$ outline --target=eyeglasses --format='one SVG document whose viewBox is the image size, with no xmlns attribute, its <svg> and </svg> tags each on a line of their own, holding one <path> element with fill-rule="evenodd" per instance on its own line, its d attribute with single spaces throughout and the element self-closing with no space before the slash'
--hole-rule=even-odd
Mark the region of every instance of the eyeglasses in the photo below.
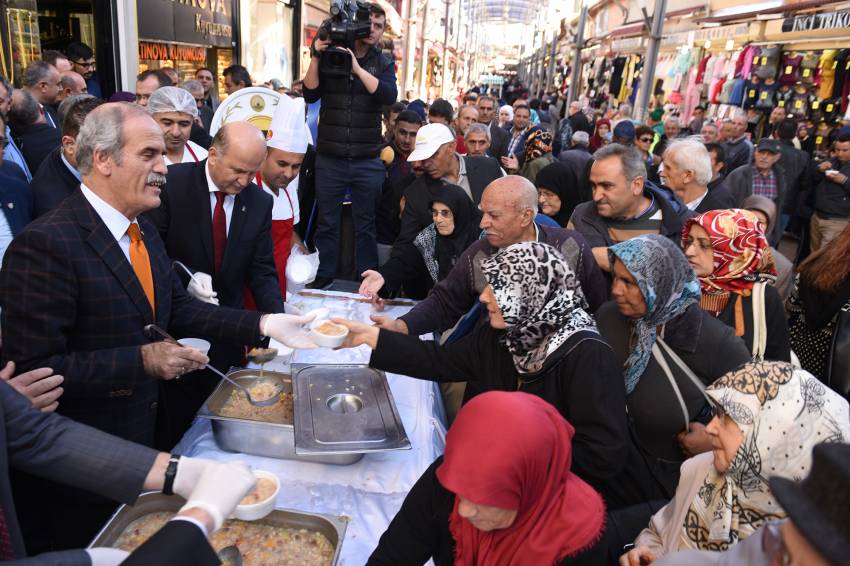
<svg viewBox="0 0 850 566">
<path fill-rule="evenodd" d="M 713 249 L 710 241 L 703 239 L 698 239 L 688 236 L 684 241 L 684 250 L 686 250 L 695 244 L 699 247 L 698 248 L 704 251 L 710 251 Z"/>
<path fill-rule="evenodd" d="M 653 138 L 651 137 L 642 137 L 638 140 L 644 143 L 651 143 L 653 140 Z"/>
<path fill-rule="evenodd" d="M 84 68 L 93 68 L 96 66 L 96 62 L 93 60 L 88 61 L 78 60 L 72 60 L 74 59 L 70 60 L 75 64 Z"/>
<path fill-rule="evenodd" d="M 438 217 L 442 216 L 444 218 L 449 218 L 451 214 L 451 210 L 447 209 L 441 210 L 431 209 L 431 213 L 432 217 Z"/>
</svg>

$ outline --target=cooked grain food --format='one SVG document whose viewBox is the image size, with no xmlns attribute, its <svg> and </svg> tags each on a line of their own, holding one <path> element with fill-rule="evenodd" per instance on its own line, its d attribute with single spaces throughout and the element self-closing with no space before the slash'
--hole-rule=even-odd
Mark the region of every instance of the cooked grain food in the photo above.
<svg viewBox="0 0 850 566">
<path fill-rule="evenodd" d="M 262 407 L 252 405 L 242 391 L 235 389 L 231 391 L 230 397 L 224 404 L 219 412 L 221 416 L 259 421 L 280 424 L 293 424 L 293 395 L 288 392 L 280 393 L 281 401 L 268 406 Z M 254 401 L 261 401 L 269 397 L 269 392 L 263 393 L 263 389 L 257 389 L 266 386 L 274 389 L 273 385 L 266 383 L 249 388 Z"/>
<path fill-rule="evenodd" d="M 272 496 L 276 488 L 276 483 L 267 478 L 261 477 L 257 478 L 257 483 L 252 491 L 240 501 L 240 505 L 253 505 L 267 500 Z"/>
<path fill-rule="evenodd" d="M 210 543 L 217 552 L 227 546 L 236 545 L 242 554 L 243 566 L 326 566 L 332 564 L 334 548 L 328 539 L 320 533 L 304 529 L 295 529 L 273 526 L 259 522 L 246 522 L 235 520 L 227 520 L 222 527 L 211 536 Z M 121 534 L 113 546 L 126 551 L 131 552 L 147 540 L 169 520 L 174 514 L 170 512 L 156 512 L 144 516 L 131 523 Z"/>
<path fill-rule="evenodd" d="M 315 328 L 316 331 L 322 334 L 329 336 L 340 336 L 345 334 L 346 328 L 340 325 L 333 323 L 329 322 L 325 322 Z"/>
</svg>

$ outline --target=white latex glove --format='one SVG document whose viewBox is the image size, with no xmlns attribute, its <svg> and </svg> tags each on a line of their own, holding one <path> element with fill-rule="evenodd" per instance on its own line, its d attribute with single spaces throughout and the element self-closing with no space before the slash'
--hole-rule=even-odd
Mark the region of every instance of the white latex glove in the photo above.
<svg viewBox="0 0 850 566">
<path fill-rule="evenodd" d="M 172 489 L 174 493 L 188 500 L 193 490 L 197 484 L 202 474 L 208 466 L 215 464 L 215 460 L 196 458 L 192 458 L 183 456 L 178 461 L 177 468 Z"/>
<path fill-rule="evenodd" d="M 287 314 L 298 316 L 302 316 L 305 314 L 300 309 L 294 306 L 290 303 L 285 301 L 284 304 L 285 310 L 283 311 Z"/>
<path fill-rule="evenodd" d="M 221 527 L 226 517 L 231 514 L 242 499 L 252 490 L 256 483 L 256 479 L 249 466 L 241 462 L 211 462 L 205 467 L 187 501 L 180 511 L 198 508 L 209 513 L 213 519 L 214 527 L 209 534 Z"/>
<path fill-rule="evenodd" d="M 376 297 L 383 286 L 385 281 L 383 277 L 379 272 L 372 270 L 367 270 L 361 274 L 363 280 L 359 289 L 359 294 L 365 297 L 370 298 Z"/>
<path fill-rule="evenodd" d="M 289 314 L 269 314 L 262 317 L 260 331 L 263 336 L 269 337 L 293 349 L 305 349 L 318 347 L 310 338 L 308 329 L 302 326 L 313 321 L 317 315 L 317 311 L 312 311 L 301 317 Z"/>
<path fill-rule="evenodd" d="M 218 306 L 220 301 L 217 298 L 217 294 L 213 289 L 211 275 L 201 272 L 195 272 L 187 287 L 187 292 L 199 300 Z"/>
<path fill-rule="evenodd" d="M 129 552 L 115 548 L 99 547 L 86 549 L 86 553 L 88 554 L 92 564 L 92 566 L 116 566 L 122 563 L 130 556 Z"/>
</svg>

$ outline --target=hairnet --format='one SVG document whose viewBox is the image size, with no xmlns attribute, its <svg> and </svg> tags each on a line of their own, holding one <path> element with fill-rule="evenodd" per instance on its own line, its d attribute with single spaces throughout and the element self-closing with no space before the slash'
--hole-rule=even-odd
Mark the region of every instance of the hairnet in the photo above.
<svg viewBox="0 0 850 566">
<path fill-rule="evenodd" d="M 198 117 L 198 111 L 196 102 L 193 96 L 188 91 L 181 88 L 170 86 L 166 86 L 158 89 L 151 94 L 148 103 L 148 110 L 151 114 L 167 112 L 178 112 L 187 114 L 193 117 Z"/>
</svg>

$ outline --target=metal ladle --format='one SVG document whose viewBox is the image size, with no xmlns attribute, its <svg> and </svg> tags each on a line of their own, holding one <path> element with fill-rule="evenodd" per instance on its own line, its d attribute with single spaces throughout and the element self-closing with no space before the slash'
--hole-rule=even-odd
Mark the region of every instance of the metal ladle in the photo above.
<svg viewBox="0 0 850 566">
<path fill-rule="evenodd" d="M 223 566 L 241 566 L 242 562 L 242 554 L 236 545 L 230 545 L 221 549 L 217 554 L 218 558 L 222 561 Z"/>
<path fill-rule="evenodd" d="M 269 398 L 262 400 L 254 400 L 250 392 L 247 388 L 233 380 L 214 367 L 209 364 L 205 367 L 243 392 L 250 404 L 260 407 L 265 407 L 273 405 L 280 400 L 280 396 L 283 391 L 283 384 L 278 381 L 275 385 L 275 391 Z M 145 332 L 149 334 L 153 333 L 157 333 L 167 342 L 180 346 L 183 346 L 167 332 L 155 324 L 150 324 L 144 327 Z"/>
</svg>

